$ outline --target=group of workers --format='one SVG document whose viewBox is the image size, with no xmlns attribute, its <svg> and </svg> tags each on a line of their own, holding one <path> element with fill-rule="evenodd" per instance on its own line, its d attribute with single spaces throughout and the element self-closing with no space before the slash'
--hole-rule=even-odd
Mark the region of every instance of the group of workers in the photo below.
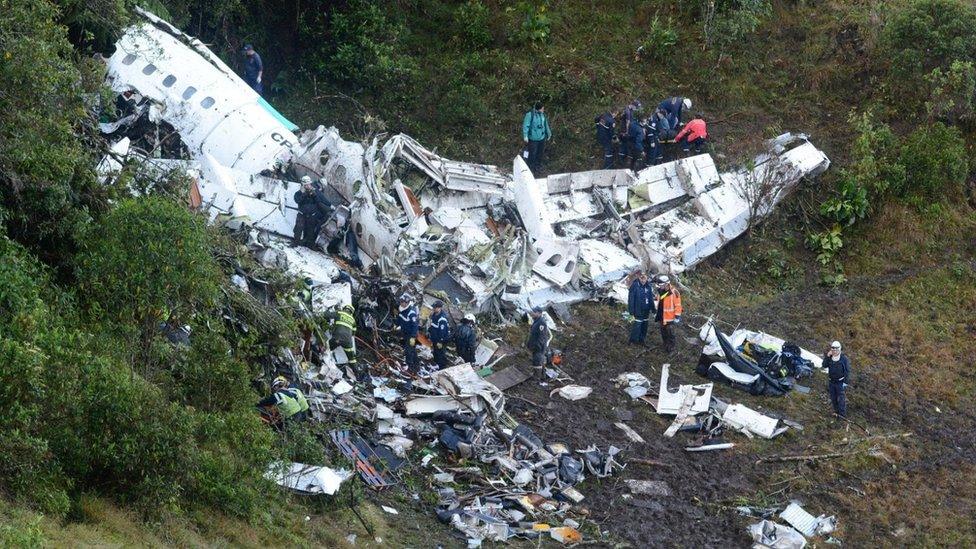
<svg viewBox="0 0 976 549">
<path fill-rule="evenodd" d="M 680 324 L 683 311 L 680 292 L 672 284 L 669 276 L 664 274 L 657 275 L 652 285 L 646 272 L 639 271 L 629 287 L 627 317 L 632 322 L 629 343 L 640 346 L 645 343 L 648 325 L 652 320 L 659 325 L 665 352 L 670 353 L 674 351 L 676 338 L 674 332 L 674 325 Z"/>
<path fill-rule="evenodd" d="M 607 111 L 595 117 L 596 138 L 603 152 L 603 169 L 614 169 L 619 155 L 620 165 L 635 170 L 640 170 L 646 165 L 656 165 L 664 161 L 664 144 L 672 142 L 680 146 L 686 155 L 694 149 L 696 153 L 701 153 L 708 137 L 706 120 L 703 114 L 697 113 L 687 123 L 683 122 L 684 113 L 692 108 L 692 101 L 688 98 L 677 96 L 662 100 L 652 112 L 645 113 L 641 101 L 636 99 L 622 109 Z M 537 175 L 543 171 L 543 158 L 547 142 L 552 140 L 552 131 L 543 102 L 536 102 L 531 109 L 524 114 L 522 125 L 523 155 L 529 168 Z"/>
<path fill-rule="evenodd" d="M 474 363 L 477 344 L 476 320 L 473 314 L 465 314 L 457 328 L 456 333 L 452 330 L 449 318 L 442 301 L 437 300 L 433 304 L 427 327 L 426 334 L 431 344 L 434 362 L 440 370 L 451 365 L 447 352 L 449 343 L 454 342 L 456 354 L 466 363 Z M 417 349 L 420 324 L 418 310 L 409 294 L 402 294 L 399 299 L 398 315 L 396 321 L 404 353 L 407 369 L 411 374 L 418 375 L 420 366 Z"/>
<path fill-rule="evenodd" d="M 618 155 L 622 166 L 638 171 L 646 165 L 656 165 L 664 161 L 664 144 L 671 142 L 678 144 L 687 155 L 693 147 L 696 153 L 701 153 L 707 139 L 707 126 L 704 115 L 699 113 L 686 123 L 682 121 L 684 112 L 692 109 L 692 101 L 688 98 L 677 96 L 662 100 L 653 111 L 645 115 L 641 101 L 636 99 L 621 110 L 609 110 L 595 117 L 596 139 L 603 152 L 603 169 L 614 169 Z"/>
</svg>

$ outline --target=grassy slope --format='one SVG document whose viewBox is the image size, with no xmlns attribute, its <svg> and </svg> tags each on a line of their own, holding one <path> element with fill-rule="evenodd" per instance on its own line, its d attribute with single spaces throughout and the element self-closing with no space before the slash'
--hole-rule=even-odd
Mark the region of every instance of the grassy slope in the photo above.
<svg viewBox="0 0 976 549">
<path fill-rule="evenodd" d="M 690 277 L 693 310 L 795 337 L 816 347 L 837 336 L 849 344 L 859 377 L 850 397 L 854 418 L 876 433 L 910 430 L 920 433 L 913 441 L 883 444 L 894 465 L 881 458 L 850 458 L 819 467 L 770 467 L 771 480 L 782 471 L 800 473 L 791 488 L 841 516 L 844 540 L 856 545 L 975 543 L 966 525 L 975 523 L 971 482 L 974 464 L 952 448 L 949 434 L 973 431 L 971 353 L 976 286 L 971 263 L 976 226 L 972 211 L 960 206 L 948 222 L 926 218 L 906 208 L 891 207 L 849 238 L 844 258 L 851 283 L 837 291 L 822 290 L 806 267 L 812 259 L 802 248 L 798 221 L 807 220 L 826 184 L 803 194 L 748 242 L 741 242 Z M 420 59 L 422 95 L 395 105 L 357 96 L 369 111 L 387 121 L 390 131 L 406 131 L 454 158 L 507 164 L 518 149 L 517 126 L 527 103 L 539 95 L 548 97 L 555 133 L 550 165 L 553 170 L 579 170 L 597 165 L 591 122 L 594 114 L 639 96 L 647 104 L 673 94 L 688 95 L 709 116 L 719 160 L 729 163 L 752 155 L 760 139 L 785 130 L 807 131 L 838 165 L 843 163 L 850 134 L 845 119 L 850 107 L 868 105 L 874 90 L 865 49 L 871 46 L 866 29 L 877 20 L 876 11 L 865 3 L 823 2 L 775 7 L 773 18 L 739 50 L 719 58 L 701 53 L 694 23 L 663 2 L 605 2 L 570 0 L 554 3 L 551 41 L 535 46 L 507 44 L 504 38 L 513 21 L 498 7 L 493 7 L 494 45 L 475 54 L 439 39 L 451 25 L 445 14 L 432 9 L 429 21 L 412 20 L 404 44 Z M 139 519 L 100 500 L 90 500 L 80 512 L 83 521 L 63 526 L 42 519 L 38 532 L 54 546 L 76 542 L 112 545 L 294 545 L 302 543 L 340 547 L 349 532 L 365 533 L 348 511 L 321 512 L 306 525 L 302 508 L 261 526 L 189 517 L 147 528 Z M 812 395 L 761 403 L 804 421 L 808 428 L 797 441 L 747 444 L 746 449 L 771 453 L 807 445 L 835 448 L 858 432 L 834 429 L 818 412 L 826 405 L 823 387 L 815 386 Z M 304 127 L 326 122 L 350 130 L 361 125 L 345 100 L 315 99 L 307 88 L 273 102 Z M 675 17 L 682 39 L 667 63 L 633 61 L 639 33 L 655 14 Z M 383 539 L 395 545 L 420 544 L 432 519 L 421 514 L 390 523 L 372 506 L 366 511 Z M 2 520 L 29 536 L 31 515 L 5 506 Z M 757 499 L 774 490 L 758 484 L 754 493 L 729 495 Z M 768 275 L 773 262 L 789 271 L 784 277 Z M 918 295 L 934 294 L 933 302 L 920 305 Z M 465 108 L 445 108 L 461 99 Z"/>
</svg>

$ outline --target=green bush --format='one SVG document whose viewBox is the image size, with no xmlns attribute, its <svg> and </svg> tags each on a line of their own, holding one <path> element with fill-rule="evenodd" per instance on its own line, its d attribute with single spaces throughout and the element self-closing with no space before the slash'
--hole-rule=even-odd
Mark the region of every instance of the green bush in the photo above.
<svg viewBox="0 0 976 549">
<path fill-rule="evenodd" d="M 882 60 L 890 60 L 891 68 L 890 74 L 892 88 L 900 92 L 899 101 L 904 102 L 906 98 L 917 98 L 919 105 L 925 98 L 919 96 L 919 81 L 939 66 L 946 72 L 954 61 L 971 61 L 976 59 L 976 11 L 971 3 L 961 0 L 909 0 L 908 2 L 891 6 L 881 37 L 881 47 L 879 51 Z"/>
<path fill-rule="evenodd" d="M 522 0 L 516 6 L 507 8 L 505 10 L 516 15 L 519 26 L 514 35 L 515 41 L 523 43 L 540 43 L 548 40 L 551 29 L 551 19 L 548 13 L 548 7 L 546 2 L 533 2 Z"/>
<path fill-rule="evenodd" d="M 52 265 L 70 256 L 76 245 L 75 236 L 90 219 L 89 209 L 102 206 L 95 198 L 99 194 L 92 171 L 93 162 L 81 139 L 83 131 L 90 128 L 83 99 L 79 85 L 90 82 L 74 62 L 74 53 L 63 28 L 58 23 L 58 9 L 48 0 L 4 0 L 0 7 L 0 80 L 3 84 L 0 94 L 0 203 L 8 212 L 5 223 L 9 236 L 24 244 Z"/>
<path fill-rule="evenodd" d="M 406 57 L 400 53 L 398 46 L 399 35 L 404 31 L 403 25 L 386 6 L 372 0 L 352 0 L 344 9 L 333 14 L 329 30 L 329 39 L 323 45 L 325 51 L 320 54 L 319 69 L 337 81 L 376 91 L 382 90 L 387 86 L 403 80 L 412 70 Z M 310 28 L 307 32 L 321 42 L 320 30 Z"/>
<path fill-rule="evenodd" d="M 97 223 L 87 235 L 84 251 L 78 262 L 77 274 L 93 318 L 106 318 L 127 329 L 135 329 L 144 343 L 156 331 L 159 322 L 167 319 L 170 314 L 180 315 L 213 304 L 217 293 L 217 273 L 211 256 L 206 228 L 202 219 L 190 213 L 181 205 L 159 196 L 125 200 Z"/>
<path fill-rule="evenodd" d="M 490 10 L 485 6 L 481 0 L 468 0 L 456 8 L 453 16 L 454 24 L 462 43 L 466 46 L 474 48 L 482 48 L 490 45 L 493 37 L 490 30 L 491 18 Z"/>
<path fill-rule="evenodd" d="M 739 42 L 756 31 L 769 15 L 772 9 L 770 0 L 709 0 L 701 2 L 701 18 L 706 46 L 717 46 L 720 50 Z"/>
<path fill-rule="evenodd" d="M 916 196 L 933 201 L 960 196 L 969 171 L 969 167 L 964 138 L 959 129 L 938 123 L 920 127 L 907 137 L 901 148 L 899 159 L 900 164 L 904 166 L 905 176 L 903 183 L 896 188 L 899 195 L 908 197 Z"/>
<path fill-rule="evenodd" d="M 972 61 L 953 61 L 945 71 L 940 67 L 936 67 L 925 78 L 930 87 L 929 99 L 926 103 L 926 109 L 932 118 L 946 121 L 950 124 L 973 121 L 974 115 L 974 95 L 976 95 L 976 68 Z"/>
<path fill-rule="evenodd" d="M 645 38 L 638 49 L 638 53 L 642 59 L 645 58 L 657 61 L 666 61 L 673 57 L 673 49 L 678 42 L 679 36 L 673 21 L 670 17 L 665 21 L 655 15 L 652 20 L 646 33 Z"/>
</svg>

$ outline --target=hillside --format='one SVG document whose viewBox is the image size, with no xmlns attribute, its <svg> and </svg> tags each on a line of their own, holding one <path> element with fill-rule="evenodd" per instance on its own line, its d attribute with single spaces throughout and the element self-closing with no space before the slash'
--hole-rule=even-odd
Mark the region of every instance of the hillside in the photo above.
<svg viewBox="0 0 976 549">
<path fill-rule="evenodd" d="M 378 493 L 356 483 L 357 517 L 343 497 L 289 496 L 263 476 L 273 460 L 343 465 L 326 433 L 351 419 L 276 433 L 262 424 L 252 406 L 265 393 L 276 354 L 314 329 L 292 306 L 303 284 L 257 262 L 240 235 L 229 235 L 186 210 L 186 181 L 174 173 L 149 178 L 134 168 L 108 186 L 94 172 L 107 147 L 97 128 L 99 109 L 112 102 L 96 52 L 105 56 L 139 4 L 199 37 L 238 70 L 243 43 L 253 43 L 266 63 L 265 98 L 301 128 L 335 125 L 348 140 L 405 132 L 449 158 L 508 166 L 521 149 L 520 118 L 534 101 L 544 101 L 553 126 L 547 173 L 596 169 L 601 162 L 593 117 L 639 98 L 648 107 L 669 96 L 688 96 L 709 121 L 710 151 L 724 170 L 742 164 L 779 132 L 804 132 L 833 162 L 828 173 L 794 193 L 769 219 L 682 277 L 686 314 L 676 355 L 664 354 L 652 329 L 649 348 L 628 347 L 621 306 L 610 302 L 580 304 L 555 335 L 574 383 L 594 387 L 593 396 L 570 403 L 531 381 L 506 391 L 509 413 L 538 432 L 577 448 L 592 442 L 624 448 L 626 456 L 666 465 L 629 464 L 623 475 L 585 480 L 584 539 L 600 546 L 729 547 L 750 544 L 738 506 L 765 508 L 799 498 L 810 512 L 838 516 L 837 538 L 849 546 L 973 546 L 976 521 L 976 415 L 972 344 L 976 339 L 976 110 L 976 8 L 963 0 L 666 2 L 369 0 L 260 2 L 0 0 L 0 21 L 0 284 L 0 446 L 7 458 L 0 468 L 0 541 L 3 546 L 463 546 L 465 540 L 433 514 L 436 487 L 414 453 L 401 487 Z M 708 318 L 785 337 L 817 353 L 838 338 L 853 361 L 848 422 L 832 416 L 823 374 L 806 381 L 812 391 L 780 398 L 753 396 L 716 383 L 716 395 L 799 422 L 804 428 L 772 440 L 738 438 L 730 451 L 688 454 L 681 444 L 661 436 L 672 420 L 627 397 L 612 381 L 618 374 L 639 370 L 654 382 L 669 362 L 673 383 L 702 383 L 694 371 L 701 348 L 694 331 Z M 665 479 L 677 495 L 658 506 L 632 505 L 621 478 Z M 523 325 L 485 327 L 512 351 L 499 367 L 529 363 Z M 193 328 L 193 342 L 185 351 L 168 344 L 159 325 L 178 321 Z M 266 296 L 238 293 L 230 278 L 241 271 L 266 283 Z M 623 411 L 646 445 L 631 444 L 613 425 Z M 829 458 L 776 461 L 777 457 L 825 455 Z"/>
</svg>

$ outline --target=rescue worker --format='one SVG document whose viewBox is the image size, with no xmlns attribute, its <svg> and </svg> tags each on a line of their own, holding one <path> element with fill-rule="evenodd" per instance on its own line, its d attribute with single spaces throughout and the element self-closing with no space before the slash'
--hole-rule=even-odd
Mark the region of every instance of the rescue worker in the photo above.
<svg viewBox="0 0 976 549">
<path fill-rule="evenodd" d="M 827 368 L 829 377 L 828 388 L 830 398 L 834 413 L 846 419 L 846 391 L 850 370 L 849 360 L 846 354 L 842 353 L 842 347 L 840 341 L 832 341 L 830 348 L 824 356 L 823 363 Z"/>
<path fill-rule="evenodd" d="M 614 149 L 613 142 L 614 138 L 615 118 L 614 114 L 608 111 L 595 118 L 596 132 L 596 138 L 603 151 L 603 169 L 612 169 L 614 166 Z"/>
<path fill-rule="evenodd" d="M 684 152 L 689 153 L 692 145 L 694 145 L 696 153 L 701 153 L 707 138 L 707 133 L 706 122 L 703 115 L 698 113 L 695 118 L 688 123 L 675 137 L 675 143 L 680 143 Z"/>
<path fill-rule="evenodd" d="M 628 294 L 628 312 L 633 323 L 629 340 L 631 344 L 643 345 L 646 339 L 648 324 L 655 305 L 654 290 L 645 272 L 640 271 L 630 286 Z"/>
<path fill-rule="evenodd" d="M 322 190 L 315 187 L 310 176 L 302 176 L 302 188 L 295 192 L 294 199 L 299 211 L 294 228 L 294 245 L 303 245 L 310 248 L 314 247 L 317 236 L 323 224 L 329 217 L 332 211 L 332 206 Z"/>
<path fill-rule="evenodd" d="M 659 109 L 649 117 L 645 124 L 645 151 L 648 165 L 658 165 L 663 159 L 663 146 L 660 141 L 670 138 L 670 127 L 668 123 L 666 115 Z"/>
<path fill-rule="evenodd" d="M 681 124 L 682 112 L 686 109 L 690 110 L 692 107 L 692 101 L 684 97 L 672 97 L 662 101 L 659 105 L 658 108 L 663 110 L 666 114 L 667 119 L 672 130 L 676 130 Z"/>
<path fill-rule="evenodd" d="M 251 44 L 246 44 L 242 50 L 245 55 L 244 68 L 244 81 L 260 96 L 263 92 L 263 87 L 262 83 L 263 77 L 263 63 L 260 55 L 256 52 Z"/>
<path fill-rule="evenodd" d="M 471 364 L 475 364 L 475 354 L 477 346 L 477 333 L 475 328 L 476 320 L 473 314 L 469 313 L 464 315 L 455 335 L 455 342 L 457 354 L 467 363 Z"/>
<path fill-rule="evenodd" d="M 531 310 L 530 315 L 532 322 L 526 344 L 527 349 L 532 353 L 532 365 L 535 371 L 537 379 L 544 380 L 545 376 L 544 368 L 546 364 L 549 345 L 551 337 L 549 329 L 543 316 L 544 311 L 540 306 L 536 306 Z"/>
<path fill-rule="evenodd" d="M 322 315 L 325 318 L 332 321 L 331 334 L 336 343 L 341 346 L 348 360 L 349 365 L 355 373 L 358 381 L 363 382 L 367 381 L 369 377 L 367 371 L 359 366 L 355 344 L 356 323 L 355 314 L 355 308 L 350 304 L 346 304 L 336 310 L 328 311 Z"/>
<path fill-rule="evenodd" d="M 418 314 L 412 300 L 407 294 L 402 294 L 399 299 L 399 312 L 397 320 L 407 368 L 411 374 L 419 374 L 419 364 L 416 346 L 419 326 L 418 321 Z"/>
<path fill-rule="evenodd" d="M 629 166 L 633 155 L 633 149 L 634 145 L 630 135 L 630 122 L 635 119 L 642 106 L 641 102 L 636 99 L 624 108 L 620 118 L 621 118 L 620 130 L 618 134 L 618 138 L 620 142 L 620 148 L 619 153 L 622 165 Z"/>
<path fill-rule="evenodd" d="M 638 171 L 643 168 L 645 130 L 638 117 L 635 116 L 630 122 L 628 128 L 629 162 L 629 168 L 635 171 Z"/>
<path fill-rule="evenodd" d="M 656 291 L 655 308 L 655 320 L 659 323 L 665 352 L 670 353 L 674 351 L 676 339 L 673 326 L 681 322 L 682 309 L 681 296 L 677 289 L 673 287 L 668 276 L 663 274 L 657 276 L 655 284 Z"/>
<path fill-rule="evenodd" d="M 282 428 L 282 423 L 287 421 L 294 422 L 300 422 L 306 419 L 309 405 L 305 395 L 297 386 L 290 386 L 288 380 L 282 376 L 277 376 L 272 383 L 272 394 L 257 403 L 257 407 L 262 410 L 262 415 L 269 417 L 266 411 L 271 408 L 277 410 L 280 419 L 270 422 L 277 428 Z"/>
<path fill-rule="evenodd" d="M 442 301 L 438 300 L 433 303 L 433 311 L 430 316 L 427 330 L 427 334 L 433 347 L 433 358 L 439 369 L 443 369 L 449 365 L 449 360 L 447 354 L 447 345 L 450 340 L 451 332 L 450 323 L 446 314 L 443 310 L 444 304 Z"/>
<path fill-rule="evenodd" d="M 522 134 L 527 153 L 526 162 L 535 176 L 539 175 L 543 167 L 543 156 L 546 142 L 551 140 L 552 134 L 549 122 L 545 110 L 544 105 L 541 101 L 535 103 L 534 108 L 524 115 L 522 127 Z"/>
</svg>

